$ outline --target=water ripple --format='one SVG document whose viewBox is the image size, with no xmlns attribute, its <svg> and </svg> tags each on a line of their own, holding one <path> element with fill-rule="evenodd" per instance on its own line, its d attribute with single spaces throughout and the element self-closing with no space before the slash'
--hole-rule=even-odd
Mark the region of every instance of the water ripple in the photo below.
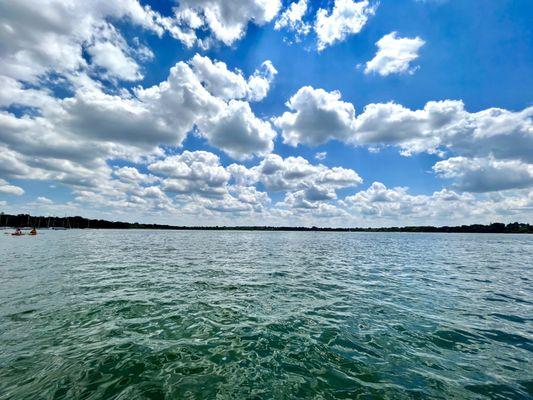
<svg viewBox="0 0 533 400">
<path fill-rule="evenodd" d="M 460 398 L 533 399 L 531 368 L 533 357 L 533 294 L 531 264 L 533 237 L 506 235 L 231 232 L 86 231 L 43 232 L 35 241 L 0 236 L 0 250 L 8 262 L 0 265 L 0 400 L 39 398 L 56 399 L 254 399 L 341 398 L 440 399 Z"/>
</svg>

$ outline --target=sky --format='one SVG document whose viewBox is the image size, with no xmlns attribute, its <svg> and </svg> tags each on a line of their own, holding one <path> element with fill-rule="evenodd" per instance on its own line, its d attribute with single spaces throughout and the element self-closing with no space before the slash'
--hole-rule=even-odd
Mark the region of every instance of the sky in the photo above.
<svg viewBox="0 0 533 400">
<path fill-rule="evenodd" d="M 443 225 L 518 221 L 533 223 L 533 36 L 532 32 L 533 4 L 530 0 L 473 1 L 469 0 L 232 0 L 189 0 L 167 1 L 123 0 L 0 0 L 0 212 L 40 215 L 74 215 L 115 220 L 190 225 L 389 226 L 410 225 Z"/>
</svg>

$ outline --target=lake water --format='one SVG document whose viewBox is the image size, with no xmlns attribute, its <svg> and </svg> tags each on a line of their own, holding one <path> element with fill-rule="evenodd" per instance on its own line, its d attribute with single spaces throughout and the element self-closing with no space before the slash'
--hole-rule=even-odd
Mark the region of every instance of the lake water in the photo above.
<svg viewBox="0 0 533 400">
<path fill-rule="evenodd" d="M 0 399 L 216 399 L 453 398 L 533 399 L 533 236 L 507 235 L 371 233 L 151 231 L 71 231 L 44 231 L 37 237 L 0 236 Z"/>
</svg>

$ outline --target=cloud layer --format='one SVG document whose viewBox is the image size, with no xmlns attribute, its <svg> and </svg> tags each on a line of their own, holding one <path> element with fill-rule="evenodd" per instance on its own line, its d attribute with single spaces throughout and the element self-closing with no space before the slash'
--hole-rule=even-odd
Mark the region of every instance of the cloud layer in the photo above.
<svg viewBox="0 0 533 400">
<path fill-rule="evenodd" d="M 292 78 L 283 75 L 284 67 L 254 54 L 257 64 L 245 68 L 246 73 L 212 56 L 233 51 L 252 25 L 293 32 L 299 40 L 308 35 L 322 58 L 328 55 L 326 50 L 360 33 L 379 9 L 376 1 L 336 0 L 315 8 L 308 0 L 294 1 L 282 7 L 281 1 L 249 0 L 182 0 L 163 14 L 136 0 L 77 2 L 24 0 L 0 3 L 0 205 L 18 212 L 21 204 L 36 211 L 62 213 L 94 212 L 101 216 L 171 220 L 175 223 L 212 223 L 334 225 L 416 223 L 489 222 L 493 219 L 530 219 L 533 205 L 533 106 L 514 111 L 496 107 L 469 112 L 461 100 L 436 100 L 412 109 L 396 102 L 375 102 L 358 109 L 339 91 L 304 85 L 288 98 L 274 99 L 271 92 L 278 81 L 286 84 Z M 388 146 L 405 156 L 429 153 L 437 159 L 427 171 L 443 188 L 433 193 L 414 192 L 407 187 L 387 187 L 383 182 L 366 182 L 362 173 L 342 165 L 334 149 L 326 146 L 334 140 L 349 157 L 354 147 L 366 148 L 375 153 Z M 394 31 L 378 40 L 376 57 L 366 63 L 365 73 L 383 76 L 414 73 L 425 41 L 419 37 L 401 37 Z M 172 61 L 158 79 L 148 76 L 150 64 L 159 61 L 147 43 L 165 38 L 191 55 Z M 34 181 L 50 186 L 50 193 L 35 193 Z M 58 202 L 54 197 L 56 187 L 69 194 Z"/>
</svg>

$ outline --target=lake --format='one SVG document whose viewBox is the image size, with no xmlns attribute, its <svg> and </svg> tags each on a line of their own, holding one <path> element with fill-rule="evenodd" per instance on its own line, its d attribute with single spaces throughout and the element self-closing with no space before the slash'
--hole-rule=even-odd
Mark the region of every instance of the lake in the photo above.
<svg viewBox="0 0 533 400">
<path fill-rule="evenodd" d="M 533 235 L 389 233 L 69 230 L 40 232 L 37 237 L 0 236 L 0 399 L 316 399 L 359 398 L 370 399 L 533 398 Z"/>
</svg>

